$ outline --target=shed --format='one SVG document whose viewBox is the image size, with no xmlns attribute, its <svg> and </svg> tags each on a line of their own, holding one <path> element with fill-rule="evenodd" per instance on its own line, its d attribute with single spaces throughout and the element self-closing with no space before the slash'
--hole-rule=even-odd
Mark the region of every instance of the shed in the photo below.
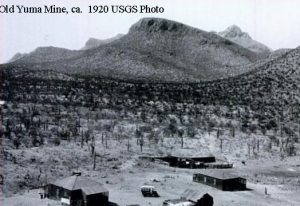
<svg viewBox="0 0 300 206">
<path fill-rule="evenodd" d="M 236 175 L 229 171 L 223 171 L 225 170 L 220 171 L 216 170 L 207 170 L 200 173 L 194 174 L 193 177 L 193 181 L 208 185 L 224 191 L 232 191 L 245 190 L 246 188 L 246 179 Z"/>
<path fill-rule="evenodd" d="M 99 183 L 88 178 L 78 175 L 74 175 L 61 180 L 57 180 L 45 186 L 45 193 L 49 198 L 54 199 L 58 199 L 63 203 L 67 205 L 76 206 L 109 206 L 109 194 L 108 190 Z"/>
<path fill-rule="evenodd" d="M 163 206 L 191 206 L 195 205 L 191 202 L 184 199 L 175 199 L 171 200 L 166 200 L 163 202 Z"/>
<path fill-rule="evenodd" d="M 203 196 L 203 192 L 198 191 L 191 189 L 187 189 L 181 194 L 180 198 L 183 199 L 187 200 L 193 203 L 195 203 Z"/>
</svg>

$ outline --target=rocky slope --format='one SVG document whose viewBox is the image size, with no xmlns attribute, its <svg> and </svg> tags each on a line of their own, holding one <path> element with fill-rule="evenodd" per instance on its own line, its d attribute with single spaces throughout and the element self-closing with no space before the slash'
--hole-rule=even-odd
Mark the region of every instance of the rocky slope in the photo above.
<svg viewBox="0 0 300 206">
<path fill-rule="evenodd" d="M 232 25 L 223 31 L 218 33 L 220 36 L 236 43 L 254 52 L 262 54 L 267 54 L 271 52 L 271 50 L 266 46 L 252 39 L 248 33 L 242 31 L 238 26 L 234 25 Z"/>
<path fill-rule="evenodd" d="M 14 63 L 15 66 L 22 63 L 23 68 L 28 69 L 24 63 L 30 64 L 30 69 L 39 70 L 51 70 L 70 74 L 95 75 L 115 78 L 154 81 L 191 81 L 210 80 L 222 78 L 235 75 L 235 70 L 233 66 L 248 64 L 257 61 L 258 55 L 240 46 L 217 35 L 194 28 L 188 26 L 180 23 L 164 19 L 150 18 L 146 18 L 139 21 L 131 27 L 128 33 L 119 39 L 107 44 L 92 49 L 81 51 L 74 51 L 52 48 L 53 53 L 39 49 Z"/>
<path fill-rule="evenodd" d="M 18 60 L 19 59 L 20 59 L 27 55 L 26 53 L 16 53 L 10 60 L 9 59 L 7 63 L 10 63 Z"/>
</svg>

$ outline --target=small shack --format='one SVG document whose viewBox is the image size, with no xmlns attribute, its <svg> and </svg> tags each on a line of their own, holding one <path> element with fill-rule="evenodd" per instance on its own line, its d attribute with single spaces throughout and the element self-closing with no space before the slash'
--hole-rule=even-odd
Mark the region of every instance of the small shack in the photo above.
<svg viewBox="0 0 300 206">
<path fill-rule="evenodd" d="M 203 197 L 203 193 L 202 191 L 198 191 L 191 189 L 187 189 L 181 194 L 180 198 L 183 199 L 184 199 L 193 203 L 193 204 L 197 203 L 198 200 L 201 199 L 202 195 Z"/>
<path fill-rule="evenodd" d="M 229 171 L 223 171 L 225 170 L 220 171 L 216 170 L 207 170 L 200 173 L 194 174 L 193 177 L 193 181 L 208 185 L 224 191 L 233 191 L 246 190 L 246 179 L 233 174 Z"/>
<path fill-rule="evenodd" d="M 84 177 L 78 174 L 65 178 L 61 180 L 57 180 L 45 186 L 45 195 L 51 199 L 55 199 L 60 200 L 63 204 L 73 206 L 109 206 L 109 194 L 108 190 L 104 188 L 101 184 L 88 178 Z"/>
<path fill-rule="evenodd" d="M 208 194 L 203 195 L 203 193 L 202 191 L 198 191 L 190 189 L 187 189 L 181 194 L 180 199 L 165 200 L 163 203 L 163 206 L 193 206 L 197 205 L 201 201 L 205 200 L 205 198 Z M 213 198 L 209 195 L 211 198 L 211 199 Z M 201 205 L 206 205 L 204 204 L 203 204 Z M 213 203 L 213 200 L 212 201 Z"/>
</svg>

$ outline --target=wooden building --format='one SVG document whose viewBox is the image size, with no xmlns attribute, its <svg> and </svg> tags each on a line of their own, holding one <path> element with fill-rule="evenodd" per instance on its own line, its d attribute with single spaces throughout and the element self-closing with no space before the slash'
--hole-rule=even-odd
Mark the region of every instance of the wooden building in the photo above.
<svg viewBox="0 0 300 206">
<path fill-rule="evenodd" d="M 193 175 L 193 181 L 208 185 L 224 191 L 232 191 L 245 190 L 246 188 L 246 179 L 233 174 L 228 171 L 223 171 L 225 170 L 220 171 L 214 170 L 205 170 L 207 171 L 203 171 L 203 173 L 198 173 Z"/>
<path fill-rule="evenodd" d="M 193 169 L 200 168 L 206 168 L 206 163 L 211 163 L 216 162 L 216 160 L 214 156 L 202 157 L 183 157 L 171 156 L 153 157 L 152 157 L 143 156 L 139 158 L 142 159 L 153 161 L 159 160 L 168 163 L 170 167 L 189 168 Z"/>
<path fill-rule="evenodd" d="M 45 195 L 50 198 L 60 200 L 62 204 L 66 205 L 77 206 L 109 206 L 109 194 L 108 190 L 104 188 L 101 184 L 95 181 L 89 179 L 80 175 L 74 175 L 64 179 L 55 181 L 45 186 Z"/>
</svg>

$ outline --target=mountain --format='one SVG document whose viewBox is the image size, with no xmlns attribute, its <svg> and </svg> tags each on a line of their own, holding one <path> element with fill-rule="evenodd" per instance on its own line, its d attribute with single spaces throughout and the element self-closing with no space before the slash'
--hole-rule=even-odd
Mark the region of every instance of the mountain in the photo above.
<svg viewBox="0 0 300 206">
<path fill-rule="evenodd" d="M 24 54 L 20 56 L 13 61 L 11 59 L 10 63 L 17 64 L 38 64 L 42 63 L 51 62 L 62 60 L 77 56 L 78 54 L 82 53 L 81 51 L 71 50 L 55 47 L 49 46 L 51 47 L 39 47 L 33 51 L 27 54 Z"/>
<path fill-rule="evenodd" d="M 22 58 L 28 54 L 25 53 L 17 53 L 7 62 L 10 63 Z"/>
<path fill-rule="evenodd" d="M 121 37 L 125 35 L 123 34 L 117 34 L 117 35 L 111 38 L 106 39 L 102 40 L 94 38 L 90 38 L 85 44 L 85 46 L 80 50 L 86 50 L 90 49 L 106 44 L 110 43 L 116 40 L 121 38 Z"/>
<path fill-rule="evenodd" d="M 267 54 L 271 52 L 270 48 L 269 48 L 261 43 L 258 42 L 252 39 L 248 33 L 242 31 L 238 26 L 234 25 L 232 25 L 223 31 L 218 33 L 220 36 L 236 43 L 254 52 L 262 54 Z"/>
<path fill-rule="evenodd" d="M 47 49 L 39 49 L 14 63 L 16 66 L 18 63 L 30 63 L 30 69 L 41 70 L 51 70 L 70 74 L 93 75 L 133 80 L 159 81 L 167 82 L 182 81 L 194 81 L 219 79 L 238 74 L 234 67 L 255 62 L 259 59 L 259 55 L 237 44 L 212 33 L 204 31 L 173 21 L 157 18 L 143 18 L 132 26 L 127 34 L 114 41 L 89 50 L 75 51 L 55 48 Z"/>
<path fill-rule="evenodd" d="M 292 50 L 293 49 L 289 49 L 285 48 L 286 49 L 279 49 L 275 50 L 270 53 L 269 58 L 275 58 L 283 55 Z"/>
</svg>

